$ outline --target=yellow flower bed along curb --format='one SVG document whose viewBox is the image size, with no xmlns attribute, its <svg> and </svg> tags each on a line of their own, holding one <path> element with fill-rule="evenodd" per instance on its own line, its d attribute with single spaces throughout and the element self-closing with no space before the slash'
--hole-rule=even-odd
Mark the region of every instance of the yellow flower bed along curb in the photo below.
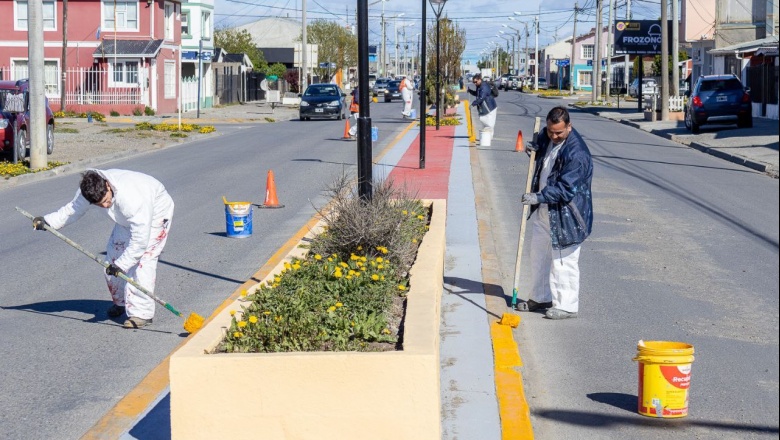
<svg viewBox="0 0 780 440">
<path fill-rule="evenodd" d="M 167 123 L 153 124 L 149 122 L 142 122 L 135 124 L 135 127 L 140 130 L 164 131 L 167 132 L 190 132 L 194 131 L 205 134 L 215 132 L 216 130 L 214 126 L 202 126 L 195 124 L 189 124 L 185 123 L 181 124 L 181 130 L 179 130 L 179 124 L 175 123 Z"/>
<path fill-rule="evenodd" d="M 29 161 L 20 161 L 16 164 L 6 161 L 2 161 L 0 164 L 0 176 L 7 178 L 18 176 L 20 175 L 33 173 L 50 170 L 57 167 L 67 164 L 67 162 L 48 162 L 47 166 L 41 169 L 33 170 L 29 168 Z"/>
</svg>

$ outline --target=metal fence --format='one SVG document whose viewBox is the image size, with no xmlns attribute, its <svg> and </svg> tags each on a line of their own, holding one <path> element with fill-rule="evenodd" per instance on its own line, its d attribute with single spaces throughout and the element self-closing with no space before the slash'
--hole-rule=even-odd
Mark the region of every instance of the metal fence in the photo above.
<svg viewBox="0 0 780 440">
<path fill-rule="evenodd" d="M 80 104 L 109 105 L 129 104 L 134 105 L 143 104 L 143 89 L 141 83 L 142 74 L 138 72 L 112 72 L 108 70 L 91 67 L 66 69 L 65 95 L 66 105 Z M 47 68 L 44 80 L 45 84 L 45 94 L 51 104 L 60 104 L 61 94 L 60 72 L 57 67 Z M 15 80 L 29 77 L 29 72 L 26 66 L 15 66 L 13 67 L 0 67 L 0 79 Z"/>
</svg>

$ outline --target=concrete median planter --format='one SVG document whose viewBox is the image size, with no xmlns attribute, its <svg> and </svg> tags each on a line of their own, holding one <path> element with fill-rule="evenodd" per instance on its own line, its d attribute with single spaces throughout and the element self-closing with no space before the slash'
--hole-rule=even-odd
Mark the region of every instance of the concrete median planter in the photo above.
<svg viewBox="0 0 780 440">
<path fill-rule="evenodd" d="M 231 321 L 230 310 L 242 310 L 238 300 L 220 312 L 173 354 L 170 360 L 171 430 L 173 439 L 253 438 L 270 439 L 440 439 L 440 383 L 439 338 L 440 306 L 444 265 L 446 201 L 433 199 L 430 228 L 421 243 L 415 263 L 410 271 L 410 287 L 404 320 L 403 350 L 386 352 L 306 352 L 243 354 L 210 354 L 220 342 Z M 282 261 L 258 286 L 278 273 L 283 267 Z M 306 252 L 296 246 L 284 261 Z M 309 234 L 314 235 L 321 230 L 319 225 Z"/>
</svg>

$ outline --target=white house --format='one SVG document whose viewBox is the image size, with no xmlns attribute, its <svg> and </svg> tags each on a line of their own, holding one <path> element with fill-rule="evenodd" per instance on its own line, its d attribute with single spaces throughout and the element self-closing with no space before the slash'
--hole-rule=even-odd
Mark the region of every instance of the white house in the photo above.
<svg viewBox="0 0 780 440">
<path fill-rule="evenodd" d="M 211 64 L 214 48 L 213 32 L 214 28 L 214 0 L 199 0 L 197 1 L 183 1 L 181 16 L 181 78 L 191 82 L 201 74 L 201 107 L 213 107 L 214 79 Z M 198 69 L 202 65 L 202 74 Z"/>
</svg>

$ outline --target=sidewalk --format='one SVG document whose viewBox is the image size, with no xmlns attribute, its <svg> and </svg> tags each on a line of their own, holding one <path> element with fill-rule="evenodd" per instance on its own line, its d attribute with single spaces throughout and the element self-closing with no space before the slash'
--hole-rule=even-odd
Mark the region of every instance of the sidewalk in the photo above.
<svg viewBox="0 0 780 440">
<path fill-rule="evenodd" d="M 636 108 L 618 109 L 580 105 L 570 106 L 625 124 L 690 147 L 706 153 L 778 178 L 780 157 L 778 143 L 778 120 L 754 117 L 754 128 L 734 128 L 734 126 L 703 126 L 701 134 L 695 135 L 686 129 L 683 121 L 645 121 L 643 113 L 638 112 Z"/>
<path fill-rule="evenodd" d="M 426 169 L 419 169 L 419 129 L 415 121 L 384 147 L 381 154 L 374 160 L 373 175 L 375 179 L 388 177 L 398 182 L 403 180 L 411 192 L 417 191 L 418 198 L 447 198 L 446 261 L 442 290 L 440 340 L 441 438 L 446 440 L 465 439 L 497 440 L 502 438 L 502 421 L 499 394 L 518 394 L 518 390 L 502 388 L 494 366 L 493 346 L 496 342 L 491 336 L 491 326 L 497 319 L 486 299 L 479 235 L 476 196 L 473 182 L 471 156 L 464 106 L 460 105 L 457 112 L 464 124 L 457 126 L 443 126 L 438 131 L 429 126 L 426 132 Z M 84 438 L 103 438 L 107 432 L 123 433 L 115 437 L 123 439 L 170 439 L 170 393 L 166 387 L 147 408 L 135 408 L 136 416 L 112 421 L 110 426 L 98 423 Z M 507 331 L 509 341 L 501 341 L 505 345 L 512 345 L 518 358 L 516 344 L 511 339 L 511 331 Z M 513 413 L 504 413 L 505 418 L 515 417 Z M 137 388 L 144 388 L 143 381 Z M 498 354 L 496 364 L 501 363 Z"/>
</svg>

